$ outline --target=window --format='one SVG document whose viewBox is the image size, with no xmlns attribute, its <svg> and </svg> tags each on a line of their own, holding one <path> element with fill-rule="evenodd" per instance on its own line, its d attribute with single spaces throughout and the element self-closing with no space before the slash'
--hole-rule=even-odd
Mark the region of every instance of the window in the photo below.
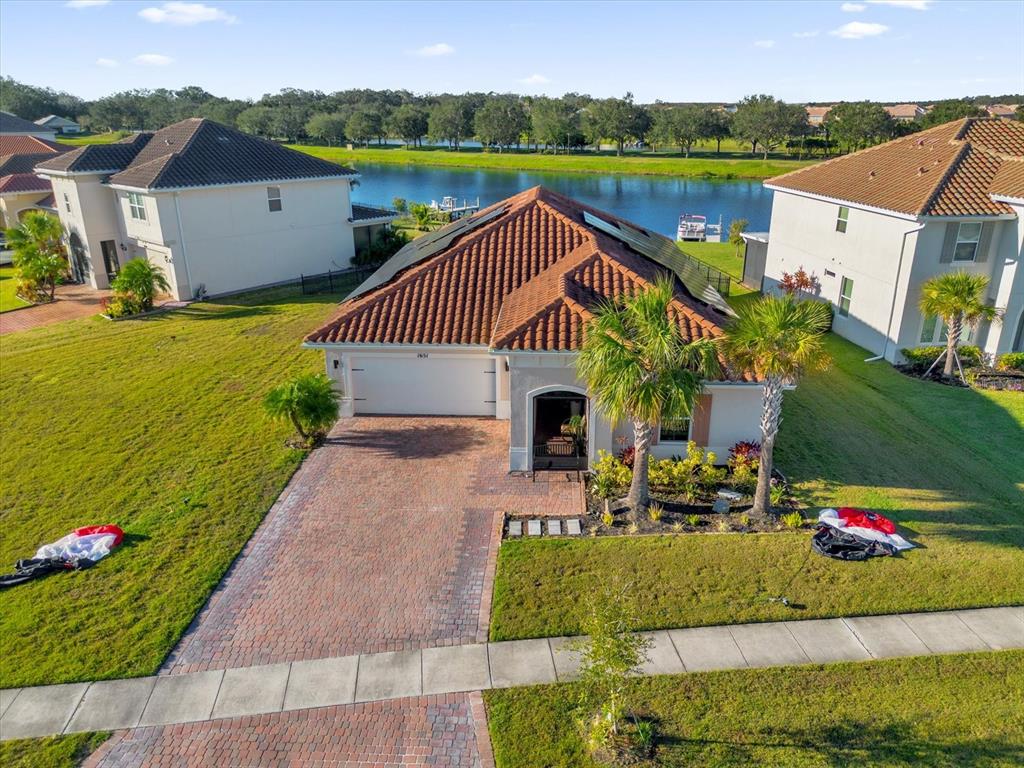
<svg viewBox="0 0 1024 768">
<path fill-rule="evenodd" d="M 280 188 L 275 186 L 267 187 L 268 203 L 270 212 L 277 212 L 282 210 L 282 205 Z"/>
<path fill-rule="evenodd" d="M 71 206 L 68 193 L 63 193 L 63 197 L 67 213 L 71 213 Z"/>
<path fill-rule="evenodd" d="M 954 262 L 971 262 L 975 260 L 978 246 L 981 236 L 982 224 L 977 222 L 963 222 L 959 225 L 953 258 Z"/>
<path fill-rule="evenodd" d="M 690 418 L 677 418 L 675 419 L 666 419 L 661 423 L 659 433 L 659 442 L 686 442 L 689 440 L 690 426 Z"/>
<path fill-rule="evenodd" d="M 848 316 L 852 298 L 853 284 L 853 280 L 849 278 L 844 277 L 842 278 L 839 301 L 839 314 L 843 316 Z"/>
<path fill-rule="evenodd" d="M 137 220 L 146 221 L 146 213 L 144 199 L 139 193 L 129 192 L 128 197 L 131 218 Z"/>
<path fill-rule="evenodd" d="M 925 344 L 945 344 L 948 339 L 948 328 L 945 323 L 941 323 L 936 316 L 933 315 L 924 317 L 920 339 L 920 343 Z M 974 335 L 974 329 L 966 325 L 961 329 L 960 342 L 962 344 L 972 343 Z"/>
<path fill-rule="evenodd" d="M 849 208 L 845 206 L 840 206 L 839 209 L 835 228 L 837 232 L 843 233 L 847 232 L 847 228 L 849 216 Z"/>
</svg>

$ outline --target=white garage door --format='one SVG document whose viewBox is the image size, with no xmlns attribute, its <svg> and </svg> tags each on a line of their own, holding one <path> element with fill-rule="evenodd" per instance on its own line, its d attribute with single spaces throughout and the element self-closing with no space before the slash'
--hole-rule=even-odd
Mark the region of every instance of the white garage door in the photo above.
<svg viewBox="0 0 1024 768">
<path fill-rule="evenodd" d="M 351 365 L 354 406 L 356 414 L 495 415 L 495 360 L 488 356 L 449 356 L 421 353 L 405 355 L 357 356 L 352 358 Z"/>
</svg>

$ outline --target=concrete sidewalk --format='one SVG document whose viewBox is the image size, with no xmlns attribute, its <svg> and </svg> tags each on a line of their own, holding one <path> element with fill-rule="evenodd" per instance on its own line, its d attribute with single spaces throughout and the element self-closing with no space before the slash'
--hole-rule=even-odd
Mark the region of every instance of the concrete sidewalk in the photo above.
<svg viewBox="0 0 1024 768">
<path fill-rule="evenodd" d="M 580 664 L 577 655 L 566 647 L 570 638 L 549 638 L 358 655 L 174 675 L 7 690 L 0 691 L 0 740 L 80 732 L 178 724 L 392 699 L 573 680 Z M 652 639 L 644 675 L 865 660 L 917 655 L 1024 648 L 1024 606 L 898 615 L 702 627 L 644 633 Z"/>
</svg>

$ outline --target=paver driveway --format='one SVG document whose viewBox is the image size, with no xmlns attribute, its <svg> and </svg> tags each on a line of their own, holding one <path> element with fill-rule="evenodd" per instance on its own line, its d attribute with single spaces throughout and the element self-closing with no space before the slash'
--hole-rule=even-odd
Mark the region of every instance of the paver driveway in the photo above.
<svg viewBox="0 0 1024 768">
<path fill-rule="evenodd" d="M 164 665 L 167 674 L 353 654 L 485 641 L 490 598 L 488 561 L 496 553 L 500 512 L 579 512 L 579 485 L 566 482 L 536 482 L 507 475 L 508 422 L 481 419 L 380 417 L 361 417 L 340 422 L 326 445 L 313 452 L 282 495 L 210 601 Z"/>
</svg>

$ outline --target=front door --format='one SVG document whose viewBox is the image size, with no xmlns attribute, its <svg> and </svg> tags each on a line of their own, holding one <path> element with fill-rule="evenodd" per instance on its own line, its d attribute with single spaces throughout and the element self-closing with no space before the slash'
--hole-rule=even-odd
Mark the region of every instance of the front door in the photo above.
<svg viewBox="0 0 1024 768">
<path fill-rule="evenodd" d="M 88 259 L 86 255 L 84 246 L 79 235 L 73 231 L 69 238 L 70 253 L 71 255 L 70 263 L 72 278 L 74 282 L 83 283 L 87 280 L 89 272 L 88 263 Z"/>
<path fill-rule="evenodd" d="M 120 270 L 118 255 L 115 241 L 110 240 L 100 242 L 106 272 L 108 281 L 112 283 L 117 276 Z"/>
<path fill-rule="evenodd" d="M 587 469 L 588 444 L 587 435 L 587 399 L 582 395 L 564 390 L 537 395 L 533 400 L 534 414 L 532 444 L 533 470 L 583 470 Z"/>
</svg>

